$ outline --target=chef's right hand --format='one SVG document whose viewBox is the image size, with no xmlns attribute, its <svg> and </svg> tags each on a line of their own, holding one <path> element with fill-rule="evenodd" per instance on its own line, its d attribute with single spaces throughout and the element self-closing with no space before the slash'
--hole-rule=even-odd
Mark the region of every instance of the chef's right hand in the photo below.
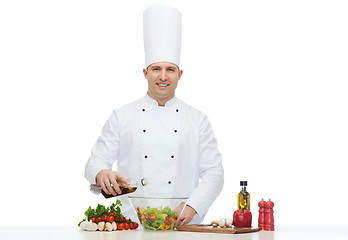
<svg viewBox="0 0 348 240">
<path fill-rule="evenodd" d="M 126 186 L 130 185 L 129 184 L 128 180 L 119 173 L 116 171 L 112 171 L 108 169 L 103 169 L 97 174 L 96 179 L 96 186 L 102 188 L 106 194 L 111 194 L 114 196 L 118 195 L 116 194 L 121 194 L 121 191 L 119 187 L 120 184 Z"/>
</svg>

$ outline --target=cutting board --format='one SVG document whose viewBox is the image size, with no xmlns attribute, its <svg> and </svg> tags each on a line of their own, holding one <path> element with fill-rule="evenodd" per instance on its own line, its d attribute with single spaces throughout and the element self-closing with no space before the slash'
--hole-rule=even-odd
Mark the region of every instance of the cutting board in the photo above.
<svg viewBox="0 0 348 240">
<path fill-rule="evenodd" d="M 226 227 L 222 228 L 218 227 L 213 227 L 212 225 L 202 224 L 186 224 L 188 225 L 183 225 L 176 228 L 176 230 L 181 231 L 201 232 L 216 233 L 227 233 L 231 234 L 246 233 L 255 232 L 261 230 L 257 227 L 248 227 L 244 228 L 234 227 Z"/>
</svg>

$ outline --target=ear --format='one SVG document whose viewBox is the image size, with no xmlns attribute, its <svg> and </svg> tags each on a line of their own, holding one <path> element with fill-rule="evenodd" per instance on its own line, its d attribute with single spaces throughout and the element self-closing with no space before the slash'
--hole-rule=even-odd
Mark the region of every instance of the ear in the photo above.
<svg viewBox="0 0 348 240">
<path fill-rule="evenodd" d="M 144 67 L 143 69 L 143 73 L 145 78 L 147 79 L 147 71 Z"/>
<path fill-rule="evenodd" d="M 183 70 L 180 70 L 178 74 L 178 79 L 180 80 L 183 73 Z"/>
</svg>

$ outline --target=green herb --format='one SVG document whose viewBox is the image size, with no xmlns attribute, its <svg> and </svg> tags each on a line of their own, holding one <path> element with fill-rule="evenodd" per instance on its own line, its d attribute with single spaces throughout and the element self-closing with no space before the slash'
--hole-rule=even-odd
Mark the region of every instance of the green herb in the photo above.
<svg viewBox="0 0 348 240">
<path fill-rule="evenodd" d="M 124 217 L 122 213 L 121 212 L 120 206 L 122 206 L 121 201 L 117 199 L 116 203 L 111 203 L 113 204 L 109 207 L 105 207 L 104 205 L 98 204 L 98 206 L 94 210 L 90 205 L 89 208 L 85 211 L 85 215 L 88 219 L 89 220 L 94 217 L 95 218 L 96 218 L 103 215 L 104 214 L 108 214 L 113 211 L 115 212 L 117 217 Z"/>
<path fill-rule="evenodd" d="M 98 205 L 95 211 L 97 215 L 98 216 L 102 216 L 103 214 L 107 214 L 109 211 L 108 210 L 104 205 L 98 204 Z"/>
</svg>

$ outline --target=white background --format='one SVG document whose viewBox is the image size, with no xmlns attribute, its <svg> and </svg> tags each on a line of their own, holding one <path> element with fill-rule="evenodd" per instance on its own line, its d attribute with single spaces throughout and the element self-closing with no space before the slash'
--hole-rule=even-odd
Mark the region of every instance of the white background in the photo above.
<svg viewBox="0 0 348 240">
<path fill-rule="evenodd" d="M 162 1 L 176 7 L 183 13 L 182 69 L 184 73 L 177 90 L 177 96 L 208 115 L 213 126 L 223 158 L 226 176 L 224 189 L 207 214 L 205 222 L 222 217 L 231 217 L 235 209 L 240 180 L 248 180 L 253 218 L 253 225 L 257 225 L 258 201 L 271 198 L 275 204 L 275 226 L 282 226 L 347 226 L 348 206 L 347 182 L 348 136 L 348 70 L 348 2 L 335 0 L 251 1 L 176 1 Z M 145 7 L 158 2 L 141 0 L 117 1 L 62 0 L 58 1 L 14 1 L 0 2 L 0 154 L 1 210 L 0 225 L 76 225 L 83 217 L 83 213 L 90 205 L 94 207 L 99 203 L 109 205 L 114 201 L 90 194 L 84 175 L 84 167 L 93 145 L 112 110 L 145 95 L 147 84 L 142 74 L 144 63 L 142 28 L 142 12 Z"/>
</svg>

